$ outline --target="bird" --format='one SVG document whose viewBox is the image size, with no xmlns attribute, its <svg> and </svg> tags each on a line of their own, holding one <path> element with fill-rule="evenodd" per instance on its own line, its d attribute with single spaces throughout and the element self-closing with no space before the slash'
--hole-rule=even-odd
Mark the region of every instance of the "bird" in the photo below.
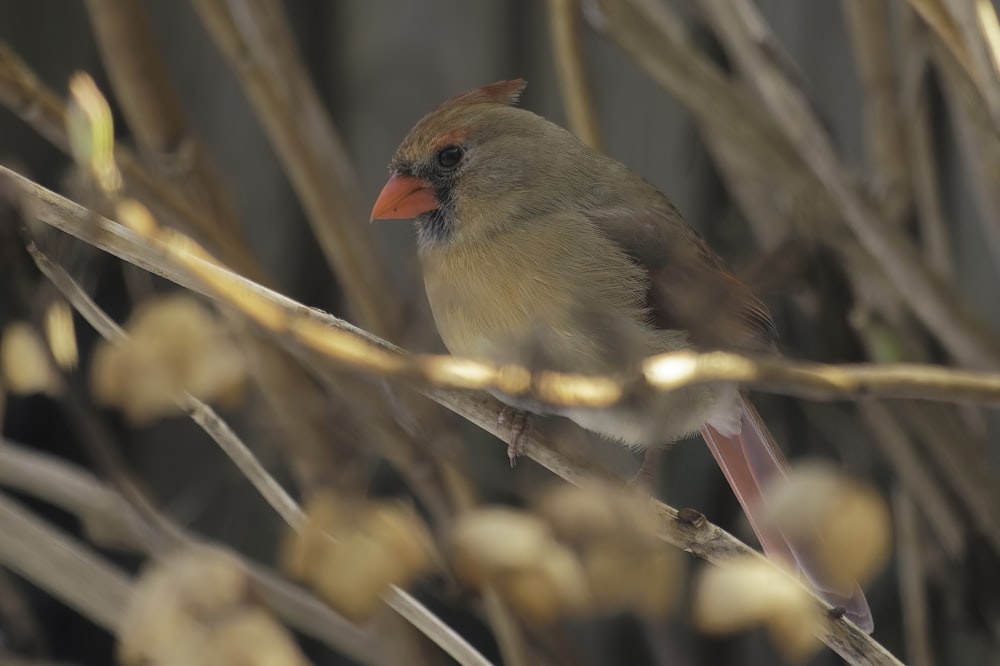
<svg viewBox="0 0 1000 666">
<path fill-rule="evenodd" d="M 661 191 L 623 164 L 585 145 L 571 132 L 516 104 L 527 82 L 518 79 L 493 83 L 451 97 L 418 121 L 401 143 L 389 163 L 390 176 L 374 203 L 371 220 L 413 219 L 425 289 L 438 333 L 451 355 L 563 372 L 615 376 L 653 354 L 688 349 L 724 349 L 755 353 L 776 353 L 776 327 L 765 305 L 737 279 Z M 643 468 L 669 443 L 700 432 L 740 502 L 766 554 L 798 567 L 822 596 L 866 632 L 874 630 L 871 614 L 862 590 L 833 590 L 795 547 L 762 523 L 760 501 L 763 485 L 786 474 L 789 465 L 750 401 L 737 385 L 720 383 L 645 394 L 607 408 L 558 407 L 498 392 L 494 395 L 518 413 L 564 416 L 588 430 L 647 454 Z"/>
</svg>

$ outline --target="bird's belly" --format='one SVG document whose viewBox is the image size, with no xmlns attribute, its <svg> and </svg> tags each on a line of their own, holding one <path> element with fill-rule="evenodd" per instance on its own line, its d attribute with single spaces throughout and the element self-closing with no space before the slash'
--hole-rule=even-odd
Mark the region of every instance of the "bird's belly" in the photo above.
<svg viewBox="0 0 1000 666">
<path fill-rule="evenodd" d="M 585 428 L 635 449 L 667 444 L 694 434 L 707 423 L 726 435 L 737 434 L 739 430 L 738 388 L 734 385 L 717 384 L 692 387 L 652 395 L 637 402 L 619 405 L 605 409 L 566 408 L 555 411 Z"/>
<path fill-rule="evenodd" d="M 461 284 L 435 288 L 428 284 L 429 300 L 438 331 L 448 350 L 454 355 L 483 359 L 499 363 L 514 363 L 533 367 L 571 371 L 598 371 L 587 367 L 597 354 L 593 341 L 585 334 L 572 328 L 570 312 L 574 305 L 574 295 L 559 290 L 557 285 L 541 285 L 526 281 L 511 280 L 509 276 L 493 279 L 488 276 L 473 275 Z"/>
</svg>

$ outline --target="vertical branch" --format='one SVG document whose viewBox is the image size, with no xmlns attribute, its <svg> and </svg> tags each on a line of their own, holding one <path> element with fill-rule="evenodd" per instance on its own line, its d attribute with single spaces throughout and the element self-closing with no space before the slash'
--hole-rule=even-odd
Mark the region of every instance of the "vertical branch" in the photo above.
<svg viewBox="0 0 1000 666">
<path fill-rule="evenodd" d="M 296 48 L 291 29 L 279 4 L 265 0 L 192 0 L 205 26 L 239 78 L 274 146 L 306 211 L 313 232 L 344 293 L 349 309 L 363 326 L 388 337 L 398 334 L 401 316 L 371 237 L 361 226 L 368 217 L 357 196 L 356 179 L 345 149 L 325 111 Z"/>
<path fill-rule="evenodd" d="M 922 18 L 970 76 L 974 76 L 974 69 L 971 57 L 966 46 L 963 41 L 955 21 L 944 4 L 945 0 L 908 0 L 909 4 Z"/>
<path fill-rule="evenodd" d="M 596 150 L 603 149 L 599 126 L 593 106 L 584 65 L 584 58 L 580 41 L 580 7 L 579 0 L 548 0 L 550 37 L 554 54 L 557 75 L 570 129 L 585 143 Z"/>
<path fill-rule="evenodd" d="M 196 206 L 205 208 L 216 224 L 210 241 L 222 249 L 233 243 L 232 236 L 238 233 L 238 224 L 233 206 L 217 172 L 200 145 L 191 135 L 163 63 L 157 50 L 148 16 L 139 0 L 86 0 L 86 5 L 104 64 L 127 122 L 141 150 L 150 160 L 154 167 Z"/>
<path fill-rule="evenodd" d="M 904 61 L 902 66 L 901 105 L 904 110 L 902 121 L 911 163 L 909 170 L 921 245 L 927 263 L 941 275 L 950 279 L 954 274 L 954 255 L 942 201 L 932 131 L 928 85 L 929 51 L 925 35 L 926 31 L 914 12 L 904 7 L 901 11 Z"/>
<path fill-rule="evenodd" d="M 996 263 L 1000 264 L 1000 188 L 996 187 L 1000 179 L 1000 138 L 991 123 L 988 112 L 974 82 L 959 65 L 950 52 L 939 45 L 931 50 L 932 59 L 940 74 L 941 87 L 957 129 L 962 155 L 968 163 L 969 183 L 979 213 L 978 217 L 986 243 L 992 254 Z"/>
<path fill-rule="evenodd" d="M 863 402 L 858 405 L 860 414 L 879 446 L 883 455 L 890 464 L 910 497 L 919 503 L 919 507 L 951 561 L 959 561 L 964 547 L 964 540 L 962 524 L 950 500 L 940 487 L 916 450 L 912 439 L 893 413 L 884 405 L 874 402 Z"/>
<path fill-rule="evenodd" d="M 897 227 L 902 225 L 910 207 L 911 199 L 909 164 L 900 113 L 898 81 L 891 45 L 889 18 L 885 0 L 845 0 L 842 4 L 852 40 L 863 89 L 864 118 L 866 133 L 866 142 L 869 147 L 874 189 L 877 198 L 884 201 L 885 214 L 890 223 Z"/>
<path fill-rule="evenodd" d="M 985 103 L 992 121 L 993 131 L 1000 133 L 1000 26 L 991 0 L 943 0 L 950 10 L 958 31 L 966 46 L 971 64 L 970 73 Z"/>
<path fill-rule="evenodd" d="M 897 487 L 892 494 L 893 513 L 895 518 L 897 564 L 904 633 L 906 645 L 906 655 L 911 666 L 933 666 L 933 652 L 929 641 L 930 627 L 921 544 L 919 522 L 913 501 L 907 491 Z"/>
</svg>

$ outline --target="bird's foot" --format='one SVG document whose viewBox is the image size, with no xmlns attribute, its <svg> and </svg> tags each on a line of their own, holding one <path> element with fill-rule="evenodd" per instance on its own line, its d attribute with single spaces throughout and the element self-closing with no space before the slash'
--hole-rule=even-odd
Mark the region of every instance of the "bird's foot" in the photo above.
<svg viewBox="0 0 1000 666">
<path fill-rule="evenodd" d="M 522 453 L 522 444 L 521 439 L 527 427 L 528 421 L 528 413 L 509 406 L 505 406 L 498 415 L 498 425 L 509 427 L 509 435 L 507 452 L 511 467 L 515 467 L 517 459 Z"/>
<path fill-rule="evenodd" d="M 632 491 L 642 494 L 652 496 L 656 488 L 658 477 L 659 463 L 662 457 L 663 450 L 660 448 L 647 448 L 644 452 L 643 459 L 640 468 L 632 478 L 626 483 L 626 489 Z"/>
</svg>

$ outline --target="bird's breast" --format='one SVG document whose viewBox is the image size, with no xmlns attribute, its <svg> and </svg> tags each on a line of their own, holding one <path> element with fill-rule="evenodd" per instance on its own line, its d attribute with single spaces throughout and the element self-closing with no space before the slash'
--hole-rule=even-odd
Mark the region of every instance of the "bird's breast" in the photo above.
<svg viewBox="0 0 1000 666">
<path fill-rule="evenodd" d="M 643 283 L 635 268 L 618 248 L 584 227 L 562 228 L 558 220 L 528 230 L 503 233 L 486 242 L 441 248 L 422 257 L 427 294 L 441 338 L 453 354 L 491 360 L 500 363 L 516 363 L 567 371 L 604 372 L 616 365 L 615 347 L 641 347 L 650 334 L 638 304 L 644 299 Z"/>
</svg>

